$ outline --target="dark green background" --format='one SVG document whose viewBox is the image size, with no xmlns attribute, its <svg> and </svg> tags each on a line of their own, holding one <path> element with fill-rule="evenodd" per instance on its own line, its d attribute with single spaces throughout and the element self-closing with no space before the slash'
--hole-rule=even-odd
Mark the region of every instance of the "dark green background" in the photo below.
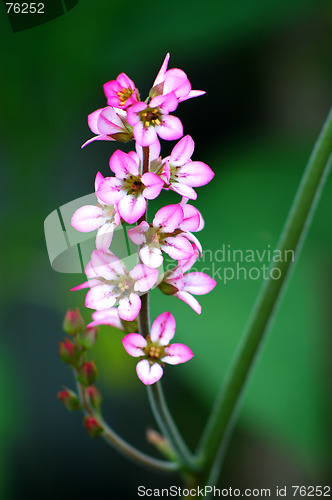
<svg viewBox="0 0 332 500">
<path fill-rule="evenodd" d="M 70 293 L 69 289 L 83 280 L 83 276 L 58 274 L 50 268 L 44 240 L 43 223 L 48 214 L 62 205 L 93 191 L 93 181 L 97 169 L 108 175 L 108 158 L 119 145 L 97 142 L 81 150 L 80 145 L 92 135 L 86 124 L 87 114 L 106 104 L 101 85 L 124 70 L 146 96 L 167 51 L 171 52 L 170 66 L 185 69 L 194 88 L 208 91 L 204 97 L 181 104 L 176 113 L 197 144 L 194 158 L 208 163 L 217 174 L 210 186 L 199 188 L 196 206 L 202 211 L 207 225 L 200 236 L 204 248 L 213 252 L 228 244 L 235 248 L 264 250 L 269 245 L 274 248 L 311 149 L 331 105 L 332 10 L 330 2 L 303 0 L 169 1 L 163 4 L 149 0 L 143 3 L 81 0 L 73 10 L 51 22 L 13 35 L 4 8 L 0 12 L 1 76 L 0 82 L 2 282 L 0 360 L 0 498 L 4 500 L 56 499 L 101 498 L 136 498 L 137 485 L 162 486 L 180 484 L 176 478 L 152 474 L 131 464 L 101 442 L 87 439 L 79 415 L 68 414 L 54 396 L 63 384 L 74 387 L 69 369 L 57 360 L 57 341 L 62 338 L 61 321 L 67 307 L 83 306 L 84 292 Z M 331 206 L 332 182 L 329 178 L 301 254 L 248 387 L 221 484 L 236 487 L 271 487 L 295 484 L 326 484 L 329 479 L 331 430 L 331 247 Z M 201 299 L 203 310 L 201 318 L 177 299 L 162 296 L 158 290 L 152 294 L 152 316 L 170 309 L 177 321 L 177 341 L 189 344 L 196 355 L 188 365 L 167 368 L 164 386 L 173 412 L 192 448 L 196 445 L 220 381 L 228 368 L 261 282 L 242 279 L 223 284 Z M 105 397 L 105 414 L 116 430 L 147 451 L 154 453 L 144 438 L 146 428 L 155 425 L 149 411 L 145 389 L 135 376 L 135 361 L 127 356 L 121 345 L 121 333 L 102 328 L 94 356 L 101 371 L 100 385 Z M 178 202 L 174 193 L 163 195 L 162 203 Z M 164 144 L 164 156 L 172 145 Z"/>
</svg>

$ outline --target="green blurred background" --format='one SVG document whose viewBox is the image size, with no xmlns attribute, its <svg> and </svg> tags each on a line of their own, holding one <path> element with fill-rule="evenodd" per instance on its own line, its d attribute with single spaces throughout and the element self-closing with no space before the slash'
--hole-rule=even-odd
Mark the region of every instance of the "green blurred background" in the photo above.
<svg viewBox="0 0 332 500">
<path fill-rule="evenodd" d="M 55 396 L 62 385 L 73 386 L 70 370 L 57 359 L 57 341 L 62 339 L 61 322 L 67 307 L 84 306 L 84 292 L 71 293 L 68 289 L 85 279 L 82 275 L 54 273 L 49 263 L 43 232 L 44 219 L 56 208 L 92 191 L 96 171 L 108 174 L 108 158 L 120 144 L 95 142 L 82 151 L 79 146 L 92 135 L 86 123 L 87 114 L 106 104 L 101 85 L 125 71 L 146 96 L 167 51 L 171 51 L 170 67 L 181 67 L 188 75 L 194 88 L 207 90 L 206 96 L 180 104 L 176 113 L 196 142 L 195 159 L 207 162 L 217 174 L 209 186 L 198 188 L 197 206 L 205 217 L 206 225 L 199 239 L 212 255 L 223 246 L 245 250 L 274 248 L 308 157 L 331 104 L 332 58 L 332 3 L 315 0 L 215 0 L 158 3 L 148 0 L 143 3 L 81 0 L 75 8 L 58 19 L 26 31 L 12 33 L 2 4 L 0 15 L 1 78 L 0 82 L 2 282 L 0 360 L 0 500 L 116 498 L 136 498 L 137 485 L 153 487 L 180 484 L 177 478 L 153 474 L 129 463 L 100 441 L 87 438 L 80 415 L 67 413 Z M 328 180 L 306 241 L 248 387 L 221 480 L 221 486 L 257 488 L 301 484 L 326 484 L 330 478 L 331 408 L 331 331 L 332 253 L 331 212 L 332 178 Z M 195 447 L 219 385 L 232 359 L 262 280 L 237 279 L 225 283 L 216 276 L 219 285 L 210 295 L 201 297 L 203 312 L 199 318 L 187 305 L 156 290 L 152 295 L 152 317 L 168 309 L 177 317 L 177 341 L 188 343 L 196 355 L 189 364 L 168 369 L 163 383 L 172 410 L 191 447 Z M 148 452 L 155 453 L 145 440 L 146 428 L 156 426 L 147 405 L 146 391 L 135 375 L 135 362 L 123 351 L 120 333 L 103 327 L 93 355 L 100 369 L 100 383 L 105 399 L 105 415 L 118 432 Z M 207 258 L 199 266 L 216 270 L 236 265 Z M 162 203 L 178 202 L 174 192 L 163 195 Z M 173 143 L 164 144 L 163 155 L 168 154 Z"/>
</svg>

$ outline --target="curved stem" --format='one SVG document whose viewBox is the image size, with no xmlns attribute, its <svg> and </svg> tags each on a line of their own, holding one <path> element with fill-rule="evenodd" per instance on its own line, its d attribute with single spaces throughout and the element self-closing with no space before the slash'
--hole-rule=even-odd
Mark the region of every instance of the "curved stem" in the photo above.
<svg viewBox="0 0 332 500">
<path fill-rule="evenodd" d="M 181 461 L 189 470 L 193 470 L 195 467 L 195 463 L 191 454 L 176 426 L 167 406 L 162 389 L 161 383 L 158 382 L 150 386 L 147 386 L 149 401 L 156 420 L 162 432 L 169 442 L 177 455 Z"/>
<path fill-rule="evenodd" d="M 256 359 L 265 334 L 270 324 L 289 272 L 294 260 L 294 254 L 298 255 L 301 245 L 305 236 L 329 168 L 332 150 L 332 110 L 331 110 L 313 150 L 277 247 L 284 257 L 284 262 L 272 263 L 271 268 L 278 269 L 279 279 L 269 279 L 263 284 L 239 349 L 218 397 L 202 438 L 199 448 L 199 461 L 203 464 L 206 471 L 213 470 L 213 478 L 215 481 L 218 475 L 215 471 L 220 469 L 227 445 L 228 440 L 233 427 L 243 389 Z"/>
<path fill-rule="evenodd" d="M 94 410 L 89 403 L 86 394 L 84 386 L 79 382 L 77 382 L 78 395 L 84 410 L 85 414 L 95 418 L 98 423 L 103 429 L 101 436 L 107 443 L 111 445 L 117 450 L 131 460 L 149 468 L 161 471 L 175 471 L 180 469 L 178 462 L 163 461 L 152 457 L 146 454 L 141 452 L 127 442 L 111 429 L 99 413 Z"/>
</svg>

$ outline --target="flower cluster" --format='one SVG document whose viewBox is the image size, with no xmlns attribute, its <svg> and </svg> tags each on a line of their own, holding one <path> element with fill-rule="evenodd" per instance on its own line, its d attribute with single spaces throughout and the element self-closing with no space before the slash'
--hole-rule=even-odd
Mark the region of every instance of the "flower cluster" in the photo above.
<svg viewBox="0 0 332 500">
<path fill-rule="evenodd" d="M 201 307 L 194 295 L 206 294 L 214 288 L 216 282 L 203 272 L 188 272 L 202 251 L 200 243 L 194 233 L 204 229 L 204 220 L 199 211 L 187 201 L 197 199 L 195 188 L 206 185 L 215 176 L 210 167 L 201 161 L 192 160 L 195 146 L 193 139 L 189 135 L 183 136 L 183 127 L 179 118 L 173 115 L 179 103 L 206 93 L 193 90 L 186 74 L 178 68 L 168 69 L 168 53 L 146 100 L 142 101 L 134 82 L 124 73 L 103 86 L 108 105 L 91 113 L 88 118 L 89 127 L 95 136 L 83 145 L 99 140 L 127 142 L 135 139 L 135 151 L 125 152 L 117 149 L 109 159 L 110 175 L 105 177 L 98 171 L 95 180 L 95 192 L 98 204 L 80 207 L 72 216 L 72 225 L 76 230 L 86 232 L 97 230 L 96 247 L 85 270 L 88 280 L 74 289 L 89 288 L 84 302 L 87 307 L 95 310 L 90 328 L 100 324 L 108 324 L 130 333 L 123 339 L 124 348 L 130 355 L 141 358 L 137 365 L 137 374 L 144 384 L 153 384 L 162 377 L 164 363 L 176 364 L 188 361 L 193 355 L 190 349 L 182 344 L 169 344 L 175 333 L 175 319 L 169 312 L 162 313 L 153 322 L 151 332 L 131 332 L 127 322 L 135 321 L 141 310 L 143 297 L 156 285 L 165 295 L 173 295 L 186 303 L 197 313 L 201 314 Z M 122 225 L 126 231 L 126 224 L 135 225 L 128 230 L 127 235 L 138 248 L 139 262 L 131 269 L 127 269 L 125 265 L 110 249 L 115 228 Z M 150 223 L 147 219 L 147 204 L 158 197 L 162 190 L 170 190 L 181 196 L 178 202 L 163 207 L 156 212 Z M 159 139 L 179 140 L 167 157 L 162 158 Z M 160 269 L 166 254 L 176 262 L 171 270 L 163 274 Z"/>
</svg>

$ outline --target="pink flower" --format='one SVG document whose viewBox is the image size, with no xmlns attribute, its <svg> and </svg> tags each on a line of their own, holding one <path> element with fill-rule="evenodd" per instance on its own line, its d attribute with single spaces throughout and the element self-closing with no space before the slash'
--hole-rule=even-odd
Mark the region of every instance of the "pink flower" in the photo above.
<svg viewBox="0 0 332 500">
<path fill-rule="evenodd" d="M 128 123 L 126 119 L 126 112 L 120 109 L 116 110 L 111 107 L 104 107 L 106 108 L 101 108 L 95 111 L 88 116 L 88 124 L 91 130 L 96 136 L 83 143 L 82 148 L 88 144 L 96 140 L 102 140 L 126 142 L 130 141 L 133 137 L 132 128 Z"/>
<path fill-rule="evenodd" d="M 107 99 L 107 105 L 118 108 L 125 109 L 139 101 L 138 92 L 133 81 L 124 73 L 121 73 L 116 79 L 108 82 L 104 84 L 104 92 Z"/>
<path fill-rule="evenodd" d="M 79 208 L 74 214 L 71 220 L 71 225 L 77 230 L 81 232 L 89 232 L 98 229 L 96 240 L 96 246 L 98 250 L 107 251 L 112 241 L 115 227 L 120 224 L 120 216 L 118 213 L 115 205 L 108 205 L 99 200 L 100 203 L 96 205 L 87 205 Z M 100 185 L 104 180 L 104 178 L 100 172 L 98 172 L 95 181 L 95 191 L 97 192 Z"/>
<path fill-rule="evenodd" d="M 188 259 L 193 255 L 194 251 L 192 245 L 189 240 L 194 236 L 189 233 L 185 232 L 181 229 L 184 222 L 184 211 L 180 204 L 169 205 L 162 208 L 157 212 L 151 225 L 144 221 L 137 226 L 128 231 L 128 236 L 135 244 L 140 245 L 139 255 L 143 263 L 149 267 L 156 268 L 160 266 L 163 262 L 162 252 L 166 252 L 171 258 L 177 260 Z M 190 227 L 195 227 L 193 222 L 186 221 Z M 196 225 L 201 224 L 198 218 Z"/>
<path fill-rule="evenodd" d="M 199 272 L 195 272 L 183 274 L 183 269 L 181 265 L 178 265 L 167 274 L 159 286 L 160 290 L 167 295 L 173 295 L 188 304 L 197 314 L 201 314 L 201 306 L 197 300 L 191 295 L 201 295 L 209 293 L 216 285 L 216 281 L 205 273 Z"/>
<path fill-rule="evenodd" d="M 158 196 L 165 182 L 159 176 L 154 173 L 150 172 L 140 175 L 140 159 L 136 152 L 125 153 L 120 150 L 116 150 L 110 158 L 110 169 L 115 173 L 115 177 L 109 177 L 103 180 L 100 184 L 97 191 L 97 195 L 104 203 L 111 204 L 115 204 L 119 213 L 124 220 L 130 224 L 135 222 L 146 212 L 146 199 L 153 199 Z"/>
<path fill-rule="evenodd" d="M 144 147 L 149 146 L 155 142 L 158 136 L 166 140 L 172 140 L 179 139 L 183 134 L 183 129 L 181 121 L 176 117 L 168 114 L 177 108 L 178 102 L 175 92 L 171 92 L 166 95 L 160 95 L 155 97 L 147 104 L 144 102 L 140 102 L 127 109 L 127 118 L 128 122 L 133 128 L 133 134 L 138 144 Z"/>
<path fill-rule="evenodd" d="M 124 329 L 123 325 L 119 316 L 118 309 L 112 306 L 110 309 L 95 311 L 92 315 L 93 321 L 86 325 L 91 328 L 96 326 L 103 325 L 109 325 L 121 330 L 125 330 Z"/>
<path fill-rule="evenodd" d="M 168 52 L 164 61 L 154 82 L 153 87 L 150 93 L 153 97 L 160 94 L 166 95 L 169 93 L 174 92 L 179 102 L 205 94 L 205 91 L 191 90 L 191 85 L 185 72 L 177 68 L 167 70 L 170 55 Z"/>
<path fill-rule="evenodd" d="M 89 263 L 86 267 L 85 271 L 89 280 L 71 290 L 75 290 L 90 287 L 85 299 L 85 306 L 98 311 L 110 309 L 118 302 L 118 314 L 120 318 L 126 321 L 133 321 L 137 316 L 141 307 L 141 302 L 139 294 L 145 293 L 155 285 L 158 277 L 158 271 L 147 267 L 143 264 L 136 265 L 129 273 L 123 263 L 111 252 L 104 253 L 94 249 Z"/>
<path fill-rule="evenodd" d="M 176 324 L 173 316 L 170 312 L 166 312 L 159 315 L 154 321 L 151 328 L 151 335 L 145 339 L 142 335 L 135 333 L 131 333 L 124 337 L 122 341 L 125 349 L 129 355 L 141 358 L 136 367 L 137 374 L 140 380 L 146 385 L 150 385 L 156 382 L 162 377 L 163 371 L 163 363 L 174 365 L 188 361 L 193 357 L 192 351 L 185 344 L 170 344 L 170 340 L 174 337 Z"/>
<path fill-rule="evenodd" d="M 214 173 L 209 166 L 202 162 L 198 161 L 190 161 L 195 147 L 193 139 L 188 134 L 178 142 L 173 149 L 170 156 L 164 159 L 161 176 L 170 189 L 185 197 L 196 200 L 197 195 L 193 188 L 205 185 L 211 181 L 214 175 Z"/>
</svg>

